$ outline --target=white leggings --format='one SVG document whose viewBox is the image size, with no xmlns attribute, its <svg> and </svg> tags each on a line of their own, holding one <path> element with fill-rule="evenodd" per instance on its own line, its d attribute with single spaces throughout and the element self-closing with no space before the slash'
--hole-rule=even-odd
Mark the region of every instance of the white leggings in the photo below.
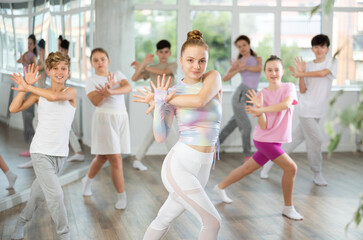
<svg viewBox="0 0 363 240">
<path fill-rule="evenodd" d="M 161 172 L 163 184 L 169 192 L 169 196 L 159 211 L 157 216 L 149 226 L 144 236 L 144 240 L 148 240 L 161 239 L 166 233 L 172 221 L 186 210 L 190 212 L 199 219 L 202 225 L 201 231 L 199 235 L 199 240 L 213 240 L 217 239 L 221 219 L 217 211 L 204 190 L 208 180 L 213 159 L 214 153 L 205 153 L 197 151 L 183 143 L 177 142 L 175 146 L 170 150 L 164 161 Z"/>
</svg>

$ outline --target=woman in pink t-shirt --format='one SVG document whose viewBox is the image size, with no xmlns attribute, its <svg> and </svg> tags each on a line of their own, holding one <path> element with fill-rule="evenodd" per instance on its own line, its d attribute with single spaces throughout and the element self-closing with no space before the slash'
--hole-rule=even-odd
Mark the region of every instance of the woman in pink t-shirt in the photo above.
<svg viewBox="0 0 363 240">
<path fill-rule="evenodd" d="M 264 68 L 265 74 L 269 83 L 268 87 L 263 89 L 257 94 L 251 89 L 246 96 L 251 100 L 247 101 L 255 106 L 246 106 L 246 112 L 258 118 L 258 124 L 255 128 L 253 136 L 254 143 L 257 151 L 250 159 L 239 167 L 233 170 L 224 180 L 214 187 L 214 191 L 216 192 L 223 202 L 230 203 L 233 201 L 225 194 L 225 188 L 257 170 L 270 160 L 274 161 L 284 172 L 282 179 L 282 184 L 285 206 L 282 212 L 282 215 L 294 220 L 302 220 L 303 218 L 295 209 L 293 205 L 293 190 L 297 167 L 294 161 L 281 148 L 282 143 L 291 142 L 291 125 L 294 106 L 297 102 L 297 98 L 295 86 L 291 83 L 282 83 L 281 79 L 284 73 L 282 60 L 276 56 L 272 56 L 266 60 Z"/>
</svg>

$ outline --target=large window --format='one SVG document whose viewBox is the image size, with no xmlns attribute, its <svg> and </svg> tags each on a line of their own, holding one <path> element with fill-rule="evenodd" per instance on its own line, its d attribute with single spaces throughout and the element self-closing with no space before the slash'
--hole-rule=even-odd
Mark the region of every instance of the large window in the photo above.
<svg viewBox="0 0 363 240">
<path fill-rule="evenodd" d="M 321 22 L 320 15 L 317 14 L 311 17 L 308 13 L 302 12 L 288 11 L 290 12 L 282 12 L 281 17 L 281 56 L 284 62 L 285 67 L 292 65 L 295 57 L 300 56 L 306 61 L 310 61 L 314 59 L 314 55 L 311 49 L 311 39 L 316 35 L 321 33 Z M 297 79 L 292 76 L 290 71 L 286 70 L 282 79 L 287 82 L 297 82 Z"/>
<path fill-rule="evenodd" d="M 177 49 L 180 49 L 185 39 L 186 32 L 195 29 L 201 30 L 207 43 L 210 47 L 210 57 L 208 69 L 216 69 L 224 76 L 229 66 L 229 59 L 235 59 L 238 53 L 233 42 L 240 34 L 250 36 L 252 49 L 265 60 L 272 54 L 278 55 L 284 60 L 285 74 L 283 81 L 297 82 L 288 69 L 295 57 L 302 56 L 305 61 L 314 60 L 314 55 L 311 49 L 311 40 L 313 36 L 322 33 L 328 35 L 331 40 L 331 51 L 327 54 L 332 57 L 339 49 L 338 62 L 338 75 L 333 85 L 345 86 L 363 83 L 363 35 L 362 31 L 363 19 L 363 0 L 336 0 L 331 9 L 324 8 L 331 12 L 323 13 L 321 7 L 312 15 L 312 10 L 319 5 L 325 6 L 328 0 L 223 0 L 187 0 L 183 1 L 161 0 L 148 1 L 144 0 L 135 0 L 135 11 L 136 59 L 140 60 L 145 52 L 140 49 L 153 45 L 147 42 L 150 37 L 140 43 L 140 39 L 144 39 L 145 30 L 151 23 L 149 19 L 139 17 L 142 13 L 173 11 L 177 20 L 175 31 L 169 34 L 177 37 Z M 237 75 L 238 81 L 231 81 L 232 88 L 241 81 Z M 159 3 L 151 9 L 149 5 L 156 2 Z M 263 73 L 260 81 L 266 81 Z M 174 31 L 174 27 L 168 30 Z"/>
<path fill-rule="evenodd" d="M 355 85 L 359 82 L 363 83 L 363 12 L 357 12 L 353 13 L 349 12 L 334 12 L 333 32 L 332 51 L 338 61 L 338 75 L 336 80 L 336 84 L 343 85 Z"/>
<path fill-rule="evenodd" d="M 135 24 L 134 30 L 136 38 L 135 39 L 136 53 L 135 59 L 140 62 L 142 62 L 146 54 L 150 53 L 154 54 L 154 63 L 158 63 L 159 61 L 158 57 L 155 55 L 156 47 L 156 43 L 161 40 L 164 39 L 168 40 L 171 44 L 171 52 L 172 54 L 169 59 L 169 62 L 175 62 L 177 58 L 177 28 L 176 11 L 166 11 L 152 10 L 147 9 L 143 10 L 134 12 Z M 142 84 L 142 82 L 137 82 L 137 84 Z"/>
<path fill-rule="evenodd" d="M 42 37 L 46 42 L 46 55 L 50 53 L 58 50 L 58 36 L 61 35 L 70 42 L 69 53 L 71 60 L 71 76 L 72 80 L 77 81 L 85 80 L 89 74 L 88 70 L 89 66 L 89 57 L 92 47 L 93 42 L 92 38 L 94 29 L 93 25 L 94 21 L 91 14 L 94 10 L 94 5 L 92 0 L 69 0 L 65 1 L 55 0 L 37 0 L 33 1 L 18 2 L 9 4 L 5 3 L 0 3 L 0 11 L 1 15 L 0 28 L 0 44 L 1 48 L 0 55 L 0 64 L 1 68 L 13 71 L 21 70 L 22 66 L 16 63 L 21 54 L 27 51 L 28 35 L 34 33 L 38 42 Z"/>
<path fill-rule="evenodd" d="M 215 69 L 220 72 L 226 72 L 229 67 L 229 61 L 231 57 L 231 13 L 226 11 L 192 11 L 191 14 L 192 29 L 199 29 L 203 34 L 203 39 L 209 46 L 209 60 L 207 70 Z M 208 21 L 208 24 L 205 24 L 206 20 Z"/>
</svg>

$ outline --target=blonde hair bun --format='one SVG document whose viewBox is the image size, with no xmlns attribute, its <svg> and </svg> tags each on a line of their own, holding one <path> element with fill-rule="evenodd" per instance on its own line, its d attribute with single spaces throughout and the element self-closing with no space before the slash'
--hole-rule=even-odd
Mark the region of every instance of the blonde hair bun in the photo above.
<svg viewBox="0 0 363 240">
<path fill-rule="evenodd" d="M 187 37 L 187 41 L 190 40 L 203 40 L 203 34 L 198 30 L 195 30 L 188 32 Z"/>
</svg>

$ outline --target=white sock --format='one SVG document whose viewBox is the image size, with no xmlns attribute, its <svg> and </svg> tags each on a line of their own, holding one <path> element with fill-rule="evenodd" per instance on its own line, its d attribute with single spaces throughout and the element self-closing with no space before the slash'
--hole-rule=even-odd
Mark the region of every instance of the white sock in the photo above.
<svg viewBox="0 0 363 240">
<path fill-rule="evenodd" d="M 216 186 L 215 184 L 215 188 L 214 186 L 213 190 L 216 194 L 217 192 L 217 194 L 222 201 L 226 203 L 232 203 L 232 199 L 229 198 L 226 193 L 224 189 L 220 189 L 217 184 Z"/>
<path fill-rule="evenodd" d="M 83 179 L 82 177 L 83 191 L 83 196 L 91 196 L 92 194 L 91 186 L 94 179 L 92 177 L 92 179 L 87 176 L 89 175 L 86 175 Z"/>
<path fill-rule="evenodd" d="M 294 206 L 285 206 L 282 212 L 282 215 L 293 220 L 303 220 L 303 217 L 295 210 Z"/>
<path fill-rule="evenodd" d="M 147 169 L 147 167 L 139 160 L 134 160 L 133 163 L 133 168 L 137 169 L 141 171 L 146 171 Z"/>
<path fill-rule="evenodd" d="M 23 239 L 24 237 L 24 232 L 25 224 L 27 223 L 22 223 L 18 221 L 17 221 L 14 231 L 11 236 L 11 239 Z"/>
<path fill-rule="evenodd" d="M 12 189 L 17 179 L 17 175 L 14 173 L 9 169 L 5 174 L 8 180 L 9 184 L 10 185 L 6 188 L 7 190 Z"/>
<path fill-rule="evenodd" d="M 265 179 L 269 178 L 269 175 L 268 174 L 270 170 L 274 163 L 272 162 L 274 161 L 268 161 L 263 167 L 260 173 L 260 178 Z"/>
<path fill-rule="evenodd" d="M 81 154 L 77 153 L 67 159 L 67 162 L 80 161 L 84 161 L 85 157 L 84 154 Z"/>
<path fill-rule="evenodd" d="M 316 185 L 321 186 L 326 186 L 328 185 L 322 174 L 322 172 L 315 172 L 314 176 L 314 180 L 313 181 Z"/>
<path fill-rule="evenodd" d="M 125 209 L 127 204 L 127 199 L 126 192 L 122 192 L 124 193 L 117 193 L 117 199 L 118 199 L 115 205 L 115 208 L 118 209 Z"/>
</svg>

